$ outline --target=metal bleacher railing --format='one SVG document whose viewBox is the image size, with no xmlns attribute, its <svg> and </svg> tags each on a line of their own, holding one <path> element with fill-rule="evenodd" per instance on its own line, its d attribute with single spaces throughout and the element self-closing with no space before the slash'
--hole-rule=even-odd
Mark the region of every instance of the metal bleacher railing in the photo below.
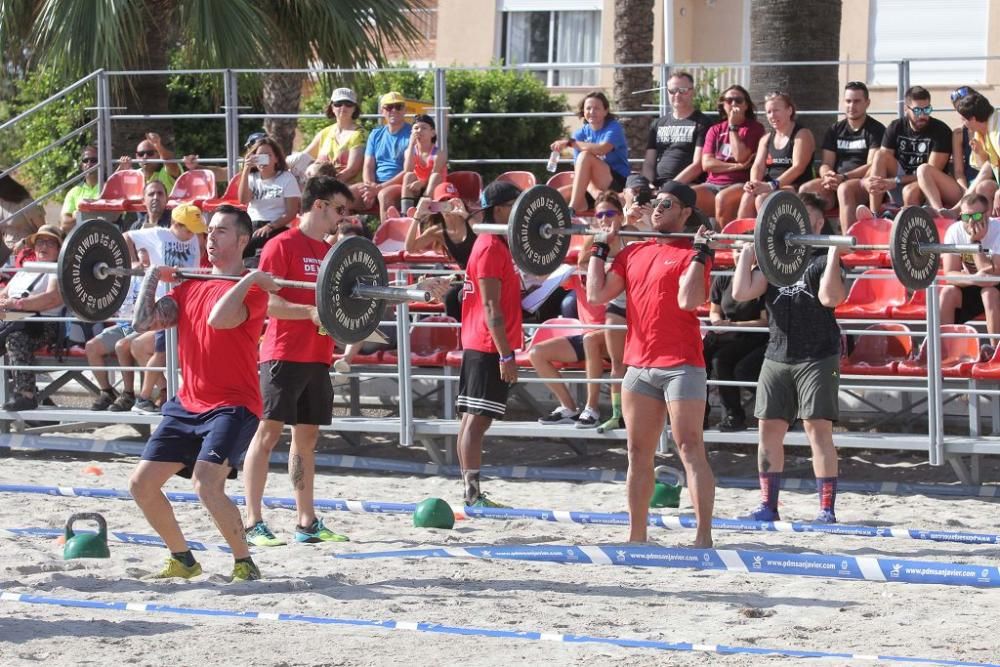
<svg viewBox="0 0 1000 667">
<path fill-rule="evenodd" d="M 940 334 L 936 284 L 927 290 L 926 320 L 910 320 L 905 323 L 926 326 L 926 376 L 845 376 L 840 391 L 864 405 L 879 409 L 863 392 L 875 392 L 926 395 L 927 432 L 923 434 L 837 433 L 838 446 L 872 449 L 903 449 L 926 451 L 931 465 L 951 464 L 964 482 L 976 477 L 978 455 L 1000 453 L 1000 442 L 980 435 L 978 396 L 990 399 L 994 428 L 1000 428 L 1000 416 L 997 412 L 999 390 L 979 388 L 968 367 L 955 378 L 942 375 L 941 340 L 962 334 Z M 200 162 L 226 164 L 230 177 L 237 172 L 242 141 L 237 132 L 241 120 L 275 118 L 322 118 L 320 114 L 291 113 L 269 114 L 241 108 L 238 83 L 241 76 L 262 73 L 258 70 L 216 69 L 170 72 L 223 77 L 223 101 L 220 109 L 188 114 L 117 113 L 111 105 L 111 79 L 165 73 L 96 71 L 0 125 L 0 132 L 10 131 L 31 114 L 40 113 L 74 91 L 91 93 L 93 118 L 3 171 L 4 175 L 51 152 L 78 135 L 93 136 L 98 148 L 98 177 L 101 185 L 116 166 L 111 147 L 114 122 L 182 118 L 225 122 L 226 155 L 200 158 Z M 334 418 L 327 430 L 339 432 L 377 432 L 398 434 L 401 446 L 422 443 L 436 462 L 450 461 L 453 451 L 437 442 L 454 436 L 458 430 L 448 396 L 457 378 L 446 365 L 439 375 L 425 371 L 415 373 L 410 360 L 409 335 L 399 335 L 396 371 L 352 372 L 352 379 L 389 377 L 398 380 L 398 418 Z M 842 78 L 850 65 L 893 64 L 899 71 L 894 108 L 871 109 L 870 113 L 891 117 L 903 113 L 903 92 L 910 84 L 910 65 L 915 59 L 886 63 L 863 61 L 774 63 L 703 63 L 628 65 L 652 68 L 659 82 L 664 82 L 673 68 L 698 72 L 710 68 L 726 71 L 724 83 L 745 84 L 752 65 L 837 65 Z M 447 148 L 449 119 L 572 117 L 572 111 L 559 112 L 451 113 L 447 101 L 449 71 L 487 68 L 438 68 L 424 69 L 434 76 L 433 112 L 437 120 L 439 144 Z M 0 412 L 0 426 L 23 428 L 25 418 L 72 423 L 155 423 L 157 416 L 46 409 L 28 415 Z M 592 431 L 554 427 L 539 428 L 534 422 L 496 424 L 490 434 L 571 439 L 621 439 L 623 432 L 596 433 Z M 442 392 L 443 419 L 416 418 L 414 407 L 414 383 L 441 382 L 448 391 Z M 969 397 L 969 437 L 944 436 L 945 401 L 962 395 Z M 451 160 L 452 164 L 542 164 L 548 147 L 541 146 L 538 156 L 486 157 L 464 160 Z M 421 322 L 404 303 L 396 309 L 395 319 L 383 323 L 409 333 L 411 327 L 450 325 Z M 176 391 L 179 376 L 175 335 L 168 336 L 166 372 L 169 395 Z M 755 444 L 756 432 L 726 433 L 711 431 L 705 435 L 708 442 Z M 854 326 L 872 324 L 871 320 L 844 319 L 845 333 L 855 336 L 891 335 Z M 669 112 L 667 95 L 660 95 L 656 108 L 620 114 L 658 116 Z M 83 178 L 80 172 L 35 200 L 39 202 L 58 194 Z M 365 74 L 369 70 L 298 70 L 311 75 Z M 561 69 L 623 66 L 559 63 Z M 807 445 L 802 433 L 789 433 L 789 445 Z M 799 109 L 802 114 L 838 114 L 837 109 Z M 404 281 L 410 273 L 400 267 L 395 276 Z M 546 69 L 547 66 L 509 68 L 522 70 Z M 929 58 L 924 60 L 970 60 L 966 58 Z M 542 380 L 527 377 L 522 383 L 533 384 Z M 580 384 L 586 379 L 570 377 L 570 383 Z M 972 455 L 970 467 L 959 457 Z M 0 387 L 0 400 L 6 396 L 6 387 Z M 966 382 L 967 387 L 955 387 L 954 382 Z M 904 401 L 903 411 L 915 407 Z M 753 383 L 725 383 L 750 387 Z M 94 370 L 80 365 L 79 371 Z"/>
</svg>

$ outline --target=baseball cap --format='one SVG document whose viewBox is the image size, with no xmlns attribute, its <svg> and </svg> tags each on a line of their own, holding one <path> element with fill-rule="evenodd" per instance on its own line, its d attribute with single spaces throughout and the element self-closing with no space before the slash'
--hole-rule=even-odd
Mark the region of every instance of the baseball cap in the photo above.
<svg viewBox="0 0 1000 667">
<path fill-rule="evenodd" d="M 631 189 L 636 188 L 649 188 L 651 184 L 647 178 L 641 174 L 633 173 L 628 175 L 625 182 L 625 188 Z"/>
<path fill-rule="evenodd" d="M 497 205 L 512 204 L 522 193 L 521 189 L 512 183 L 505 181 L 493 181 L 486 186 L 481 195 L 481 205 L 483 209 L 490 208 Z"/>
<path fill-rule="evenodd" d="M 197 234 L 206 232 L 207 228 L 199 208 L 192 204 L 186 203 L 180 203 L 171 211 L 171 217 L 172 221 L 177 222 L 183 225 L 191 232 Z"/>
<path fill-rule="evenodd" d="M 357 106 L 357 101 L 356 94 L 350 88 L 342 87 L 343 88 L 338 88 L 333 91 L 330 98 L 330 103 L 334 103 L 342 101 L 347 101 Z"/>
<path fill-rule="evenodd" d="M 405 99 L 399 92 L 391 91 L 382 96 L 379 101 L 379 108 L 392 104 L 405 104 Z"/>
<path fill-rule="evenodd" d="M 686 185 L 677 181 L 671 180 L 662 184 L 659 189 L 659 193 L 670 194 L 674 195 L 685 207 L 692 208 L 696 205 L 697 197 L 693 189 Z"/>
<path fill-rule="evenodd" d="M 436 186 L 433 192 L 433 201 L 439 202 L 461 197 L 461 196 L 457 188 L 453 183 L 447 182 L 443 182 Z"/>
<path fill-rule="evenodd" d="M 43 236 L 49 237 L 55 239 L 61 245 L 64 239 L 64 235 L 62 229 L 53 225 L 46 224 L 41 226 L 36 232 L 29 236 L 27 240 L 30 245 L 34 245 L 38 237 Z"/>
</svg>

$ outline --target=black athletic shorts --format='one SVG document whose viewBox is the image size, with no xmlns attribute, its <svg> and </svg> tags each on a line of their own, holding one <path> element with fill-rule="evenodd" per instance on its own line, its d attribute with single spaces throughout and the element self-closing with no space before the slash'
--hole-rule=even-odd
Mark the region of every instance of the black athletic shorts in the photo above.
<svg viewBox="0 0 1000 667">
<path fill-rule="evenodd" d="M 302 424 L 311 425 L 322 425 L 331 423 L 333 404 L 333 390 L 328 364 L 273 360 L 260 363 L 260 380 L 264 406 L 263 419 L 277 421 L 290 425 Z"/>
<path fill-rule="evenodd" d="M 612 177 L 612 181 L 608 189 L 617 193 L 620 193 L 624 191 L 627 176 L 624 176 L 612 170 L 611 173 Z M 593 209 L 596 203 L 595 199 L 589 192 L 585 192 L 585 196 L 587 203 L 589 209 Z"/>
<path fill-rule="evenodd" d="M 956 312 L 954 322 L 961 324 L 967 322 L 983 314 L 985 310 L 982 293 L 983 289 L 1000 289 L 997 285 L 984 284 L 961 286 L 962 298 L 962 303 Z"/>
<path fill-rule="evenodd" d="M 620 306 L 614 303 L 608 303 L 606 307 L 606 313 L 614 314 L 625 319 L 626 315 L 626 310 Z"/>
<path fill-rule="evenodd" d="M 464 349 L 460 372 L 459 391 L 456 403 L 457 411 L 499 419 L 504 418 L 509 390 L 509 385 L 501 379 L 500 373 L 499 354 Z"/>
</svg>

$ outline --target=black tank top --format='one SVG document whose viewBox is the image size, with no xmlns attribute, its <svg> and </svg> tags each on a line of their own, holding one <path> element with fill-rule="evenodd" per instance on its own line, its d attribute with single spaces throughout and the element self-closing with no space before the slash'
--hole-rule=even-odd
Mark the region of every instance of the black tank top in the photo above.
<svg viewBox="0 0 1000 667">
<path fill-rule="evenodd" d="M 461 268 L 465 269 L 472 251 L 473 246 L 477 237 L 467 219 L 464 224 L 466 228 L 466 234 L 465 238 L 461 243 L 457 244 L 452 241 L 447 231 L 446 227 L 442 222 L 443 240 L 447 250 Z"/>
<path fill-rule="evenodd" d="M 773 131 L 769 134 L 767 147 L 768 151 L 766 164 L 765 179 L 769 181 L 778 179 L 783 174 L 792 166 L 795 135 L 801 130 L 802 126 L 796 123 L 784 148 L 780 149 L 775 148 L 774 141 L 776 133 Z M 813 178 L 811 163 L 796 180 L 793 184 L 796 188 Z"/>
</svg>

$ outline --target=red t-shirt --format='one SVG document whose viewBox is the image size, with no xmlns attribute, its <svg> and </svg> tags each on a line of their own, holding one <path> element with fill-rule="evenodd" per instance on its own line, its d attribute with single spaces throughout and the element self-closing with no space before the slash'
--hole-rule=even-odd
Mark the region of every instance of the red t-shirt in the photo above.
<svg viewBox="0 0 1000 667">
<path fill-rule="evenodd" d="M 703 149 L 703 154 L 712 156 L 721 161 L 730 163 L 735 162 L 730 144 L 729 121 L 725 120 L 710 127 L 707 132 Z M 747 147 L 755 156 L 760 139 L 765 135 L 764 126 L 756 120 L 747 120 L 740 127 L 737 134 Z M 715 185 L 728 185 L 747 182 L 750 176 L 749 168 L 745 170 L 721 173 L 709 173 L 706 182 Z"/>
<path fill-rule="evenodd" d="M 595 305 L 589 303 L 587 299 L 586 288 L 580 275 L 574 273 L 563 284 L 563 286 L 574 291 L 576 295 L 576 299 L 578 318 L 583 324 L 602 324 L 605 322 L 606 306 L 601 304 Z"/>
<path fill-rule="evenodd" d="M 277 360 L 307 363 L 331 364 L 334 344 L 331 336 L 320 334 L 318 328 L 310 319 L 292 320 L 271 317 L 268 322 L 260 348 L 260 362 Z M 316 282 L 322 261 L 330 247 L 325 241 L 312 239 L 295 227 L 273 238 L 265 243 L 258 268 L 278 278 L 297 281 Z M 290 303 L 315 305 L 316 290 L 284 287 L 277 294 Z"/>
<path fill-rule="evenodd" d="M 263 408 L 258 371 L 258 343 L 267 309 L 268 294 L 255 285 L 251 288 L 244 299 L 249 315 L 242 324 L 232 329 L 216 329 L 207 323 L 212 308 L 234 285 L 232 281 L 212 280 L 188 280 L 180 284 L 167 294 L 176 301 L 179 307 L 178 336 L 179 357 L 182 380 L 178 398 L 183 407 L 190 412 L 200 414 L 220 407 L 243 406 L 260 418 Z"/>
<path fill-rule="evenodd" d="M 705 367 L 700 325 L 696 312 L 681 310 L 677 300 L 680 279 L 696 253 L 692 250 L 651 241 L 630 244 L 615 257 L 611 270 L 624 278 L 626 287 L 626 319 L 627 327 L 624 358 L 625 365 L 645 368 L 668 368 L 683 365 Z M 705 294 L 709 291 L 711 263 L 705 266 Z"/>
<path fill-rule="evenodd" d="M 494 278 L 501 280 L 501 309 L 504 319 L 507 342 L 513 350 L 521 348 L 523 344 L 520 278 L 515 270 L 512 256 L 504 238 L 500 235 L 482 234 L 476 238 L 467 264 L 462 307 L 462 349 L 494 353 L 498 351 L 488 327 L 486 314 L 483 305 L 479 278 Z"/>
</svg>

